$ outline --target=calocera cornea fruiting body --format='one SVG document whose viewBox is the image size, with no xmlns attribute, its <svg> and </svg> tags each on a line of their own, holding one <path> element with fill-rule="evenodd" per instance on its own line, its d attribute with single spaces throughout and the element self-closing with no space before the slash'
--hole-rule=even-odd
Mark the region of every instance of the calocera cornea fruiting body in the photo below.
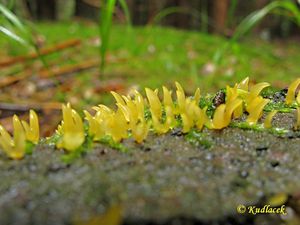
<svg viewBox="0 0 300 225">
<path fill-rule="evenodd" d="M 295 131 L 296 130 L 299 130 L 300 128 L 300 107 L 297 107 L 296 112 L 296 122 L 294 126 Z"/>
<path fill-rule="evenodd" d="M 128 131 L 127 133 L 128 128 L 128 124 L 124 115 L 120 109 L 119 108 L 116 112 L 104 105 L 100 105 L 97 107 L 93 107 L 97 112 L 99 116 L 99 121 L 101 125 L 105 131 L 105 135 L 110 135 L 115 142 L 119 142 L 123 139 L 128 137 Z"/>
<path fill-rule="evenodd" d="M 248 91 L 249 85 L 249 77 L 247 77 L 239 83 L 238 84 L 238 89 L 246 91 Z"/>
<path fill-rule="evenodd" d="M 158 97 L 158 90 L 154 91 L 148 88 L 145 89 L 149 105 L 149 107 L 151 114 L 151 118 L 152 126 L 155 132 L 159 134 L 163 134 L 169 131 L 169 130 L 174 122 L 174 107 L 171 102 L 170 98 L 171 98 L 169 91 L 165 88 L 164 93 L 164 102 L 166 103 L 165 110 L 166 116 L 165 121 L 162 121 L 163 107 L 161 102 L 159 98 Z"/>
<path fill-rule="evenodd" d="M 0 144 L 3 150 L 9 158 L 16 159 L 20 159 L 24 157 L 26 150 L 26 141 L 29 141 L 33 143 L 33 144 L 37 144 L 39 140 L 39 126 L 38 117 L 34 110 L 30 110 L 29 116 L 29 120 L 30 120 L 29 124 L 25 121 L 20 121 L 19 117 L 16 115 L 13 116 L 13 137 L 11 137 L 11 136 L 1 124 L 0 127 Z"/>
<path fill-rule="evenodd" d="M 292 104 L 293 103 L 295 99 L 295 94 L 297 93 L 295 93 L 297 89 L 300 84 L 300 78 L 297 79 L 293 82 L 291 84 L 288 88 L 288 91 L 286 97 L 285 103 L 288 105 Z M 300 103 L 300 98 L 299 93 L 297 97 L 297 102 Z"/>
<path fill-rule="evenodd" d="M 197 88 L 193 97 L 194 98 L 186 98 L 184 91 L 180 84 L 176 81 L 176 86 L 177 106 L 174 113 L 175 114 L 180 116 L 182 120 L 182 132 L 185 133 L 189 132 L 191 128 L 192 128 L 196 126 L 199 130 L 201 130 L 206 122 L 207 122 L 208 118 L 206 115 L 206 108 L 202 109 L 198 105 L 201 97 L 200 90 L 201 89 Z"/>
<path fill-rule="evenodd" d="M 232 102 L 238 99 L 242 100 L 243 98 L 243 94 L 248 92 L 242 89 L 240 90 L 238 89 L 239 85 L 237 84 L 236 83 L 232 89 L 230 86 L 227 86 L 226 89 L 226 103 L 227 105 Z M 235 118 L 239 118 L 243 113 L 243 104 L 239 104 L 233 111 L 233 113 L 232 117 Z M 247 82 L 242 85 L 242 88 L 246 88 L 246 86 Z M 247 88 L 248 90 L 248 87 Z M 231 115 L 230 116 L 231 118 Z"/>
<path fill-rule="evenodd" d="M 27 140 L 35 144 L 37 144 L 39 140 L 39 122 L 38 117 L 34 110 L 30 110 L 29 115 L 29 124 L 25 121 L 21 121 L 25 131 L 26 137 Z"/>
<path fill-rule="evenodd" d="M 265 129 L 266 128 L 268 129 L 271 128 L 272 128 L 272 121 L 274 117 L 277 113 L 278 111 L 276 110 L 274 110 L 270 112 L 267 116 L 265 120 L 263 125 Z"/>
<path fill-rule="evenodd" d="M 263 97 L 259 96 L 257 97 L 256 97 L 252 100 L 251 101 L 249 105 L 247 105 L 247 110 L 249 114 L 246 120 L 250 125 L 255 125 L 259 119 L 262 115 L 262 114 L 264 107 L 271 101 L 268 99 L 264 99 Z"/>
<path fill-rule="evenodd" d="M 205 126 L 209 129 L 221 130 L 229 126 L 233 119 L 238 119 L 247 112 L 248 114 L 246 121 L 247 127 L 254 128 L 257 123 L 262 116 L 266 106 L 271 100 L 263 98 L 260 94 L 264 88 L 268 87 L 270 83 L 262 82 L 249 88 L 249 77 L 232 87 L 226 86 L 226 94 L 225 103 L 218 106 L 215 110 L 212 116 L 208 116 L 207 111 L 209 104 L 202 107 L 199 106 L 201 97 L 200 88 L 196 89 L 193 97 L 186 97 L 184 90 L 180 84 L 176 82 L 175 101 L 172 97 L 172 91 L 163 85 L 162 90 L 163 98 L 161 101 L 158 94 L 158 89 L 153 90 L 145 87 L 146 97 L 144 97 L 136 90 L 132 96 L 127 96 L 121 95 L 115 92 L 111 92 L 116 101 L 117 108 L 113 109 L 101 104 L 92 108 L 96 111 L 93 115 L 87 111 L 83 111 L 88 125 L 86 131 L 84 128 L 83 120 L 75 110 L 71 108 L 70 104 L 62 106 L 63 119 L 56 131 L 60 139 L 56 143 L 57 148 L 62 148 L 70 152 L 72 152 L 80 148 L 86 140 L 87 135 L 91 137 L 89 140 L 98 141 L 106 140 L 107 135 L 115 142 L 119 142 L 127 138 L 132 138 L 138 143 L 142 143 L 147 137 L 148 133 L 152 130 L 157 134 L 163 134 L 176 127 L 181 127 L 182 133 L 187 133 L 195 128 L 201 131 Z M 0 144 L 4 152 L 12 159 L 20 159 L 25 156 L 26 148 L 26 141 L 29 141 L 36 145 L 39 141 L 39 125 L 37 113 L 30 109 L 29 118 L 29 124 L 25 121 L 20 121 L 17 116 L 13 116 L 13 123 L 14 133 L 13 138 L 0 124 Z M 291 105 L 295 100 L 300 104 L 300 94 L 295 98 L 297 88 L 300 84 L 300 77 L 289 86 L 285 102 L 287 105 Z M 277 112 L 273 109 L 266 117 L 263 124 L 259 124 L 260 130 L 264 128 L 268 129 L 272 128 L 272 120 Z M 297 105 L 297 119 L 294 126 L 295 131 L 300 129 L 300 109 Z M 146 117 L 145 112 L 150 110 L 151 116 Z M 209 108 L 210 113 L 214 108 Z M 287 107 L 292 108 L 294 105 Z"/>
<path fill-rule="evenodd" d="M 79 148 L 83 143 L 85 139 L 85 135 L 84 131 L 83 122 L 81 118 L 77 112 L 73 109 L 72 109 L 70 104 L 68 103 L 67 105 L 63 105 L 62 108 L 63 116 L 63 120 L 61 124 L 59 130 L 60 135 L 61 133 L 61 139 L 57 142 L 56 146 L 59 148 L 63 148 L 67 150 L 68 151 L 73 151 Z"/>
<path fill-rule="evenodd" d="M 101 125 L 103 121 L 101 117 L 98 115 L 92 116 L 88 111 L 84 110 L 85 118 L 88 122 L 89 126 L 88 133 L 93 139 L 93 141 L 98 141 L 102 139 L 105 135 L 105 131 L 104 126 Z"/>
<path fill-rule="evenodd" d="M 214 114 L 212 121 L 212 128 L 215 129 L 222 129 L 226 127 L 230 124 L 234 110 L 238 108 L 242 103 L 242 100 L 240 99 L 233 99 L 235 100 L 225 103 L 227 104 L 222 104 L 218 106 Z"/>
<path fill-rule="evenodd" d="M 128 131 L 130 131 L 132 135 L 136 142 L 141 143 L 146 137 L 149 131 L 149 125 L 146 121 L 144 117 L 145 108 L 144 107 L 144 100 L 140 93 L 136 91 L 135 91 L 133 100 L 131 97 L 121 96 L 113 91 L 112 93 L 115 98 L 117 102 L 118 109 L 123 115 L 128 125 Z"/>
<path fill-rule="evenodd" d="M 0 143 L 2 148 L 8 157 L 12 158 L 13 159 L 20 159 L 24 157 L 25 153 L 26 141 L 26 137 L 25 132 L 20 120 L 19 120 L 18 116 L 14 115 L 13 118 L 13 124 L 14 132 L 13 139 L 3 126 L 0 125 Z"/>
<path fill-rule="evenodd" d="M 156 90 L 154 91 L 148 88 L 145 88 L 147 98 L 149 103 L 151 115 L 153 117 L 155 117 L 160 120 L 162 115 L 162 106 L 159 98 L 158 97 L 158 90 Z"/>
<path fill-rule="evenodd" d="M 247 97 L 246 96 L 246 101 L 250 103 L 251 101 L 252 100 L 259 96 L 259 95 L 263 89 L 270 86 L 270 84 L 266 82 L 263 82 L 259 83 L 255 85 L 251 88 Z"/>
</svg>

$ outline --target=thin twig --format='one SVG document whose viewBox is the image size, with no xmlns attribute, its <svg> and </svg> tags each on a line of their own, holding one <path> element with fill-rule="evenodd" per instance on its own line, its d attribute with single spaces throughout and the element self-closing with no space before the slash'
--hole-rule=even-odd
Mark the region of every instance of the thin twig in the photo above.
<svg viewBox="0 0 300 225">
<path fill-rule="evenodd" d="M 80 45 L 81 41 L 78 39 L 72 39 L 58 44 L 54 46 L 43 48 L 39 50 L 39 53 L 34 52 L 24 56 L 19 56 L 6 59 L 2 61 L 0 61 L 0 68 L 3 67 L 9 66 L 16 63 L 22 62 L 28 60 L 35 59 L 41 56 L 49 54 L 66 49 L 67 48 L 73 47 L 79 45 Z"/>
<path fill-rule="evenodd" d="M 0 79 L 0 88 L 3 87 L 5 87 L 15 83 L 19 81 L 27 78 L 32 75 L 33 71 L 30 69 L 28 70 L 27 70 L 18 74 L 13 75 L 4 77 Z"/>
</svg>

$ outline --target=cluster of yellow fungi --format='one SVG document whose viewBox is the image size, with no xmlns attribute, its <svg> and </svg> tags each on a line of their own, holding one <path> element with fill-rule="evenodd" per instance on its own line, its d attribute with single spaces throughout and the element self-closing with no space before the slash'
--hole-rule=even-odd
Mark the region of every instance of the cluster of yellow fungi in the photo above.
<svg viewBox="0 0 300 225">
<path fill-rule="evenodd" d="M 87 136 L 91 137 L 93 141 L 97 142 L 108 136 L 112 138 L 114 142 L 119 142 L 123 139 L 131 137 L 138 143 L 142 143 L 148 135 L 149 130 L 153 130 L 156 134 L 163 134 L 176 127 L 181 126 L 183 133 L 187 133 L 193 128 L 201 130 L 205 127 L 218 130 L 225 128 L 231 123 L 232 119 L 240 118 L 246 112 L 247 116 L 246 121 L 250 126 L 257 124 L 258 120 L 262 117 L 264 108 L 268 104 L 270 100 L 262 97 L 260 94 L 263 89 L 270 85 L 265 82 L 259 83 L 249 88 L 249 77 L 232 87 L 226 86 L 226 98 L 224 103 L 217 106 L 211 119 L 207 114 L 207 106 L 203 108 L 199 107 L 200 97 L 200 88 L 196 90 L 194 96 L 190 97 L 186 97 L 185 93 L 180 84 L 176 82 L 176 101 L 173 100 L 171 91 L 163 85 L 162 89 L 163 99 L 160 101 L 158 90 L 145 89 L 146 95 L 146 99 L 136 90 L 134 96 L 127 96 L 121 95 L 115 92 L 111 92 L 116 101 L 116 111 L 104 105 L 99 105 L 92 108 L 96 112 L 92 115 L 88 111 L 84 111 L 85 116 L 83 120 L 77 112 L 68 104 L 62 106 L 63 119 L 56 131 L 57 135 L 60 137 L 56 144 L 57 148 L 66 150 L 70 152 L 74 151 L 80 147 L 85 141 Z M 13 139 L 4 127 L 0 125 L 0 144 L 2 149 L 8 157 L 15 159 L 19 159 L 25 156 L 26 150 L 26 141 L 36 145 L 39 141 L 39 126 L 37 113 L 30 109 L 30 122 L 22 121 L 15 114 L 13 117 L 13 124 L 14 132 Z M 297 88 L 300 84 L 300 77 L 289 86 L 285 102 L 287 106 L 296 103 L 297 111 L 297 120 L 295 125 L 295 129 L 300 129 L 300 92 L 296 95 Z M 272 119 L 277 112 L 273 110 L 266 117 L 263 124 L 265 128 L 272 128 Z M 145 118 L 145 112 L 147 108 L 151 114 L 151 118 Z M 88 127 L 86 131 L 83 121 L 86 120 Z"/>
<path fill-rule="evenodd" d="M 28 141 L 36 145 L 39 141 L 39 126 L 38 117 L 36 113 L 32 110 L 30 110 L 29 116 L 30 120 L 29 124 L 25 121 L 20 121 L 20 119 L 15 114 L 13 117 L 13 124 L 14 132 L 13 139 L 11 136 L 1 124 L 0 127 L 0 144 L 2 149 L 7 155 L 9 157 L 13 159 L 20 159 L 24 156 L 26 148 L 26 141 Z"/>
</svg>

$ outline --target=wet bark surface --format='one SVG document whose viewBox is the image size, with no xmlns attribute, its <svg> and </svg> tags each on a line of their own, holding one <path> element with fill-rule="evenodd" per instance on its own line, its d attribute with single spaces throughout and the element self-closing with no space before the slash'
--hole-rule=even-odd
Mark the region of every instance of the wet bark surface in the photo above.
<svg viewBox="0 0 300 225">
<path fill-rule="evenodd" d="M 227 128 L 221 131 L 203 130 L 198 141 L 191 143 L 179 130 L 160 136 L 151 134 L 143 144 L 137 144 L 130 139 L 122 142 L 130 151 L 123 153 L 102 144 L 97 144 L 91 151 L 69 164 L 64 163 L 60 158 L 66 153 L 47 145 L 40 144 L 32 154 L 19 161 L 8 160 L 3 155 L 0 160 L 0 224 L 36 225 L 45 224 L 77 224 L 78 218 L 90 225 L 89 220 L 103 214 L 113 205 L 119 205 L 122 210 L 123 224 L 129 225 L 138 224 L 273 224 L 289 224 L 293 220 L 297 224 L 300 208 L 300 163 L 299 149 L 300 143 L 300 136 L 291 130 L 295 119 L 294 114 L 277 114 L 274 120 L 274 126 L 285 127 L 292 131 L 280 137 L 269 133 L 235 128 Z M 263 206 L 269 197 L 279 193 L 285 193 L 289 197 L 284 203 L 288 212 L 287 217 L 271 214 L 254 215 L 237 213 L 237 206 L 241 204 L 248 206 Z"/>
</svg>

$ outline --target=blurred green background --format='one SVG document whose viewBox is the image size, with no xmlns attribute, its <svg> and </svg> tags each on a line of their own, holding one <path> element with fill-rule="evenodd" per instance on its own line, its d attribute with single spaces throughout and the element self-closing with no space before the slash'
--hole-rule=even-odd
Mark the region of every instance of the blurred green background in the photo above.
<svg viewBox="0 0 300 225">
<path fill-rule="evenodd" d="M 173 88 L 175 81 L 180 81 L 190 95 L 196 88 L 200 86 L 202 93 L 212 92 L 249 76 L 252 82 L 267 81 L 276 87 L 283 88 L 299 75 L 300 56 L 299 37 L 300 12 L 298 1 L 290 0 L 271 1 L 263 0 L 240 1 L 236 0 L 196 0 L 192 1 L 176 0 L 51 0 L 44 1 L 33 0 L 1 0 L 0 67 L 0 85 L 3 89 L 0 98 L 1 102 L 11 102 L 15 103 L 64 102 L 69 101 L 77 107 L 85 107 L 101 103 L 110 103 L 112 99 L 108 94 L 111 89 L 128 95 L 134 88 L 143 91 L 144 87 L 158 88 L 163 84 Z"/>
</svg>

